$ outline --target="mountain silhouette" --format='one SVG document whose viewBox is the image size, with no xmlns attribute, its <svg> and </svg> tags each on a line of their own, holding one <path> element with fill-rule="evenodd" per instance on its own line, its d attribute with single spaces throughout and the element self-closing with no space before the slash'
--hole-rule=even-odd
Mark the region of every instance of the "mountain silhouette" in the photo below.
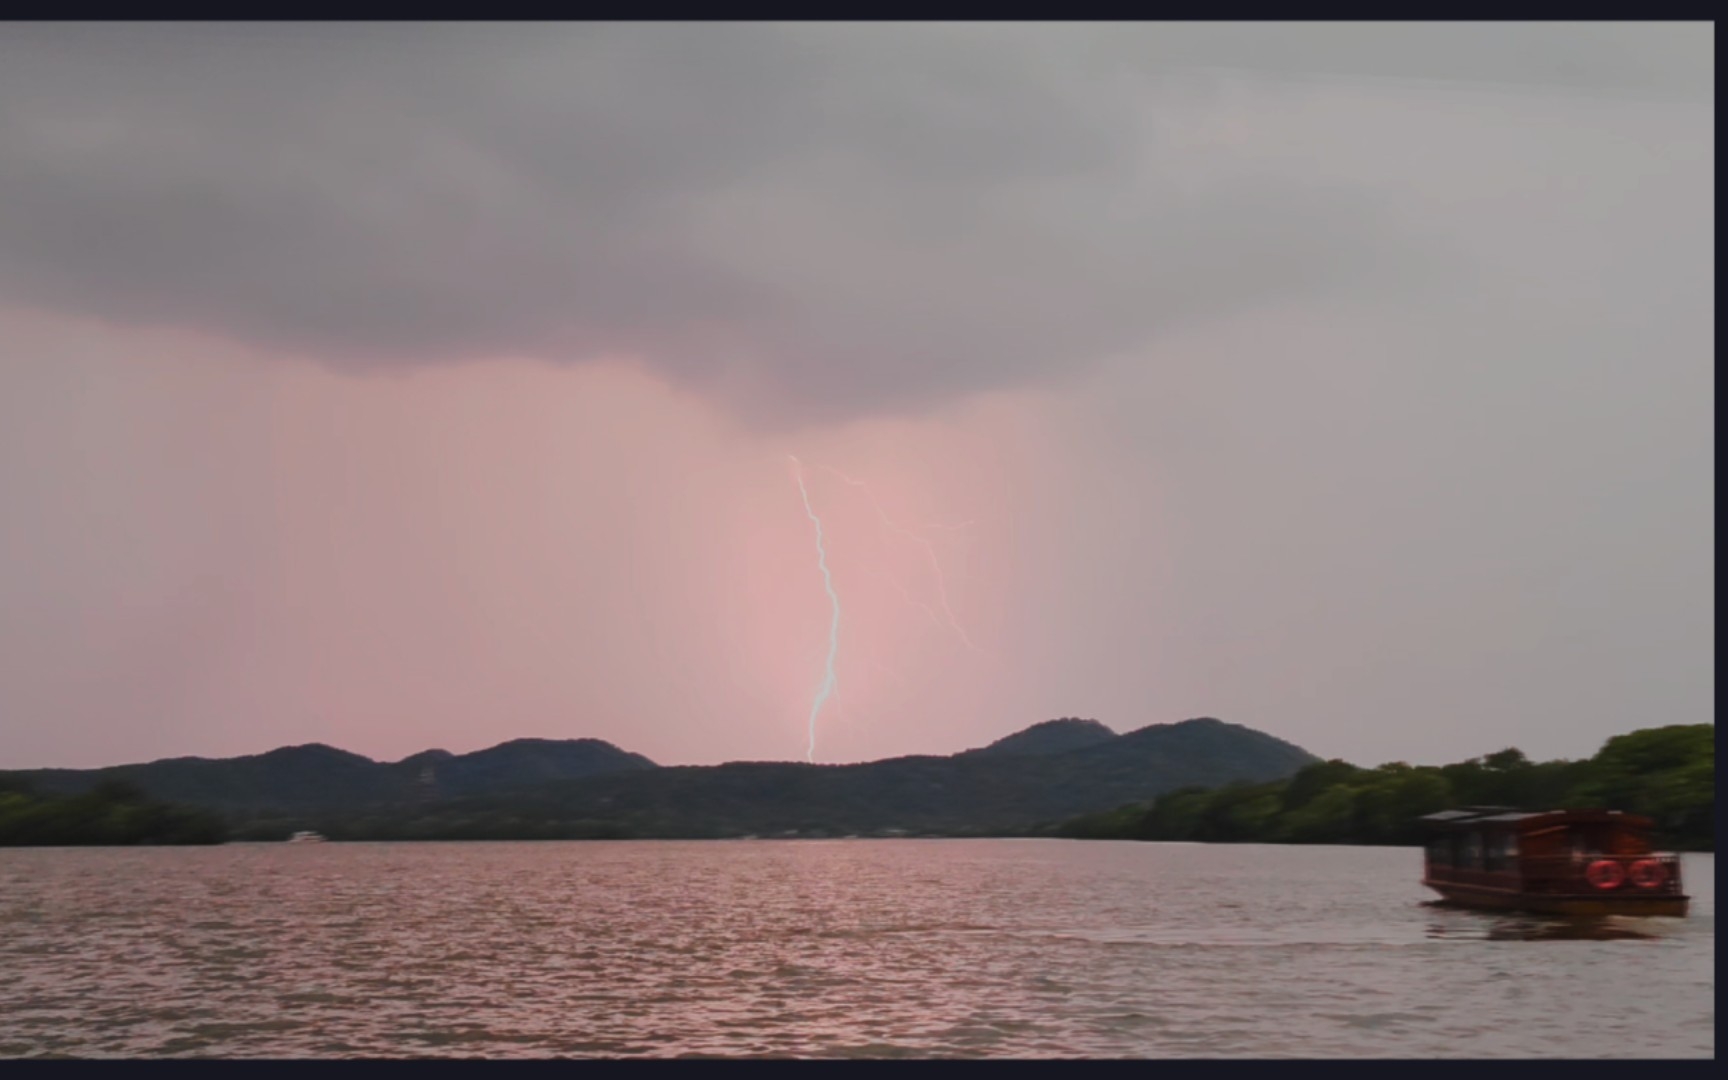
<svg viewBox="0 0 1728 1080">
<path fill-rule="evenodd" d="M 1180 787 L 1277 780 L 1318 759 L 1298 746 L 1240 725 L 1204 717 L 1117 734 L 1096 720 L 1063 719 L 1043 722 L 979 748 L 948 756 L 910 756 L 849 765 L 759 762 L 667 767 L 599 740 L 518 739 L 466 755 L 431 749 L 390 764 L 319 744 L 283 748 L 259 755 L 221 760 L 183 758 L 94 770 L 29 770 L 0 774 L 42 791 L 73 794 L 110 779 L 123 779 L 155 798 L 220 812 L 240 838 L 274 839 L 298 828 L 314 828 L 335 839 L 391 839 L 917 835 L 999 835 L 1156 796 Z"/>
<path fill-rule="evenodd" d="M 1117 738 L 1117 734 L 1104 724 L 1092 719 L 1063 718 L 1045 721 L 999 739 L 985 747 L 967 752 L 976 755 L 1013 755 L 1054 753 L 1084 748 Z"/>
<path fill-rule="evenodd" d="M 106 778 L 128 781 L 154 798 L 217 810 L 239 819 L 263 813 L 317 813 L 399 802 L 418 802 L 507 790 L 541 783 L 658 767 L 649 759 L 596 739 L 557 740 L 519 739 L 460 756 L 444 750 L 426 750 L 394 763 L 384 763 L 319 743 L 285 747 L 260 754 L 227 759 L 185 757 L 93 770 L 45 769 L 1 773 L 43 792 L 65 794 L 83 792 Z"/>
</svg>

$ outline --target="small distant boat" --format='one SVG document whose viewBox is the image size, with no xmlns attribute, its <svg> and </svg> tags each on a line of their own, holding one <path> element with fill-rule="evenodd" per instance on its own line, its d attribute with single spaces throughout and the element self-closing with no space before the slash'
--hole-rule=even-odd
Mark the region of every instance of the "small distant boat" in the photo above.
<svg viewBox="0 0 1728 1080">
<path fill-rule="evenodd" d="M 1525 811 L 1504 807 L 1465 807 L 1422 817 L 1434 833 L 1426 848 L 1423 884 L 1451 903 L 1470 908 L 1567 916 L 1685 916 L 1690 902 L 1682 887 L 1679 855 L 1654 851 L 1650 839 L 1654 821 L 1612 810 Z"/>
<path fill-rule="evenodd" d="M 293 833 L 285 842 L 292 843 L 315 843 L 326 842 L 327 838 L 314 831 L 304 830 Z"/>
</svg>

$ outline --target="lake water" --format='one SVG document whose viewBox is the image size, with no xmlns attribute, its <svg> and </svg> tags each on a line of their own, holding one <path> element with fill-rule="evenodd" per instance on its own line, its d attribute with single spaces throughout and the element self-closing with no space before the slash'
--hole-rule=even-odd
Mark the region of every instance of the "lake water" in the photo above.
<svg viewBox="0 0 1728 1080">
<path fill-rule="evenodd" d="M 1089 1057 L 1714 1057 L 1714 867 L 1711 855 L 1688 856 L 1683 870 L 1694 908 L 1687 920 L 1612 920 L 1579 935 L 1560 923 L 1429 908 L 1417 849 L 1221 846 L 1028 840 L 807 841 L 234 845 L 202 849 L 0 849 L 0 1056 L 155 1057 L 958 1056 Z"/>
</svg>

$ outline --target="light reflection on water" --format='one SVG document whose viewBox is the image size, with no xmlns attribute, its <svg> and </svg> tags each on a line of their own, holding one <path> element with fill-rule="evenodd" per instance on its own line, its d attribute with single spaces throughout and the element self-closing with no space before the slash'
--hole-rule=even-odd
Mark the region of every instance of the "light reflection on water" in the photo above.
<svg viewBox="0 0 1728 1080">
<path fill-rule="evenodd" d="M 0 849 L 0 1056 L 437 1057 L 671 1056 L 1358 1057 L 1714 1057 L 1714 857 L 1688 855 L 1684 871 L 1694 910 L 1688 919 L 1595 920 L 1590 925 L 1429 907 L 1416 849 L 1172 845 L 1049 841 L 806 841 L 247 845 L 192 849 Z M 1602 972 L 1636 967 L 1637 994 Z"/>
</svg>

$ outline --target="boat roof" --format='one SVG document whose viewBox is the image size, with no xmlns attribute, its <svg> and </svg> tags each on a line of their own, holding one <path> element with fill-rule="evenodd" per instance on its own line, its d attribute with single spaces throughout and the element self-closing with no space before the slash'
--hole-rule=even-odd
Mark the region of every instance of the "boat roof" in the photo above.
<svg viewBox="0 0 1728 1080">
<path fill-rule="evenodd" d="M 1596 809 L 1524 810 L 1507 807 L 1474 806 L 1447 810 L 1427 815 L 1418 819 L 1432 827 L 1443 829 L 1477 828 L 1483 826 L 1508 828 L 1539 824 L 1550 825 L 1618 823 L 1641 829 L 1648 829 L 1654 824 L 1650 819 L 1616 810 Z"/>
</svg>

